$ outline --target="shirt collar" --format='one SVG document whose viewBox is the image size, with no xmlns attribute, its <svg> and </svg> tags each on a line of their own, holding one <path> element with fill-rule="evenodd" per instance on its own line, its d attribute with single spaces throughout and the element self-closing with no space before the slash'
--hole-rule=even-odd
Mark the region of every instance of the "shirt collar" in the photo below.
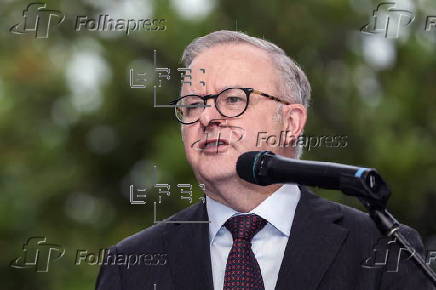
<svg viewBox="0 0 436 290">
<path fill-rule="evenodd" d="M 301 193 L 297 185 L 293 184 L 287 184 L 282 186 L 274 192 L 255 208 L 248 213 L 253 213 L 265 219 L 285 236 L 289 237 L 293 219 L 295 214 L 295 210 L 301 195 Z M 210 222 L 209 227 L 209 241 L 212 243 L 216 235 L 227 220 L 234 215 L 243 214 L 229 207 L 206 196 L 206 206 Z"/>
</svg>

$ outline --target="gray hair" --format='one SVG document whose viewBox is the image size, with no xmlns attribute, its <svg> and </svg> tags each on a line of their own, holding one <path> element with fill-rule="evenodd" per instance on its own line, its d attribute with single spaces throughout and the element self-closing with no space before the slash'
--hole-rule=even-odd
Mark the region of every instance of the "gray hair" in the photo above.
<svg viewBox="0 0 436 290">
<path fill-rule="evenodd" d="M 280 48 L 276 45 L 264 39 L 249 36 L 241 32 L 236 31 L 220 30 L 195 39 L 185 48 L 181 60 L 185 67 L 189 67 L 195 57 L 207 49 L 221 44 L 236 43 L 245 43 L 264 50 L 270 57 L 273 64 L 278 71 L 281 79 L 279 89 L 281 96 L 276 96 L 285 101 L 302 104 L 307 108 L 309 106 L 311 89 L 310 84 L 305 74 L 298 64 L 294 61 Z M 297 146 L 295 152 L 296 158 L 300 158 L 302 151 L 301 146 Z"/>
</svg>

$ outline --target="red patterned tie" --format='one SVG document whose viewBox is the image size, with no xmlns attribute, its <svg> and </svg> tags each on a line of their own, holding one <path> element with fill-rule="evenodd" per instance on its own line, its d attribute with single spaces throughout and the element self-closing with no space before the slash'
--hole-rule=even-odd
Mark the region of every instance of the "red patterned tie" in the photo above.
<svg viewBox="0 0 436 290">
<path fill-rule="evenodd" d="M 250 214 L 248 215 L 239 215 L 228 219 L 224 225 L 232 234 L 233 240 L 233 244 L 228 256 L 224 280 L 224 286 L 223 290 L 236 289 L 265 290 L 259 265 L 251 248 L 251 240 L 255 234 L 259 231 L 266 225 L 267 221 L 254 214 Z"/>
</svg>

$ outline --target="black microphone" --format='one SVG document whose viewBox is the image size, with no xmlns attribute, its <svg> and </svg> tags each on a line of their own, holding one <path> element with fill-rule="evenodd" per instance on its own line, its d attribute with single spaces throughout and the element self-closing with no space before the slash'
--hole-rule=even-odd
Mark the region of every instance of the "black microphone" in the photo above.
<svg viewBox="0 0 436 290">
<path fill-rule="evenodd" d="M 251 151 L 243 154 L 239 157 L 236 166 L 237 172 L 240 178 L 250 183 L 264 186 L 273 184 L 292 183 L 303 185 L 314 186 L 327 189 L 343 189 L 344 183 L 349 179 L 359 179 L 369 187 L 372 191 L 376 191 L 385 184 L 375 169 L 359 167 L 329 162 L 306 161 L 289 158 L 277 155 L 270 151 Z"/>
<path fill-rule="evenodd" d="M 369 215 L 375 222 L 377 226 L 383 234 L 389 237 L 394 237 L 401 247 L 407 249 L 417 264 L 432 281 L 436 286 L 436 274 L 425 262 L 423 257 L 413 248 L 408 240 L 401 232 L 399 222 L 387 211 L 386 206 L 390 193 L 386 184 L 375 169 L 351 166 L 337 163 L 325 162 L 305 161 L 288 158 L 274 154 L 270 151 L 250 151 L 239 156 L 236 166 L 237 172 L 240 178 L 250 183 L 264 186 L 279 183 L 294 183 L 302 185 L 316 186 L 327 189 L 339 189 L 346 195 L 356 196 L 369 211 Z"/>
</svg>

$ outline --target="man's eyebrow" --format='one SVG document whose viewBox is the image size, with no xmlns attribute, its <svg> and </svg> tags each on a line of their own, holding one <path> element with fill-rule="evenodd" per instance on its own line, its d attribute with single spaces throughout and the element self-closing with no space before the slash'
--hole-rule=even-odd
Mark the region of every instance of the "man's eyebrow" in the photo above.
<svg viewBox="0 0 436 290">
<path fill-rule="evenodd" d="M 226 89 L 233 88 L 245 88 L 245 86 L 242 86 L 238 84 L 233 84 L 235 85 L 229 85 L 216 88 L 216 92 L 218 93 L 221 92 Z"/>
</svg>

